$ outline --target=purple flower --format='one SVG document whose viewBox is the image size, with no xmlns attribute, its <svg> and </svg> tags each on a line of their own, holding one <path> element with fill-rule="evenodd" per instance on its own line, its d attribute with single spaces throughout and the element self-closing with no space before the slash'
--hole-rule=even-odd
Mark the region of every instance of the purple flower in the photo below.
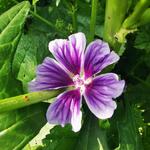
<svg viewBox="0 0 150 150">
<path fill-rule="evenodd" d="M 69 36 L 69 40 L 62 39 L 58 39 L 54 40 L 49 43 L 49 49 L 56 59 L 56 60 L 48 57 L 44 60 L 42 64 L 38 66 L 37 71 L 37 75 L 36 79 L 30 82 L 29 87 L 31 91 L 35 91 L 57 89 L 67 87 L 74 87 L 69 90 L 59 95 L 56 99 L 49 107 L 46 114 L 48 122 L 51 124 L 59 124 L 63 126 L 68 123 L 71 123 L 74 131 L 76 132 L 80 130 L 81 126 L 82 113 L 80 109 L 82 104 L 82 96 L 84 96 L 86 103 L 93 114 L 97 117 L 101 119 L 105 119 L 110 118 L 113 114 L 116 107 L 116 102 L 112 100 L 122 94 L 125 84 L 125 80 L 119 80 L 118 75 L 112 73 L 108 73 L 96 76 L 101 70 L 110 65 L 118 61 L 119 57 L 113 50 L 111 53 L 108 44 L 100 40 L 96 40 L 90 43 L 87 47 L 85 52 L 86 40 L 84 33 L 77 33 Z"/>
</svg>

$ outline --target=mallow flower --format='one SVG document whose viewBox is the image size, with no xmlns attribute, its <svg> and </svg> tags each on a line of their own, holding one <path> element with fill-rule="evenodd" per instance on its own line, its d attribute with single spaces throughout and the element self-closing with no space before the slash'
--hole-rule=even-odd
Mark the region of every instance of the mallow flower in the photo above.
<svg viewBox="0 0 150 150">
<path fill-rule="evenodd" d="M 122 94 L 125 84 L 125 80 L 119 80 L 118 74 L 112 73 L 99 74 L 104 68 L 118 61 L 119 57 L 114 51 L 110 51 L 109 45 L 105 42 L 98 39 L 92 42 L 86 47 L 86 39 L 84 33 L 78 32 L 80 33 L 73 34 L 68 37 L 68 39 L 58 39 L 54 40 L 49 43 L 49 49 L 55 58 L 55 59 L 49 57 L 45 58 L 42 64 L 37 67 L 37 75 L 35 79 L 29 83 L 29 87 L 31 91 L 49 90 L 69 87 L 68 90 L 58 95 L 56 99 L 49 107 L 46 115 L 47 119 L 50 124 L 58 124 L 62 126 L 69 123 L 72 125 L 72 129 L 76 132 L 80 130 L 81 126 L 82 114 L 81 107 L 84 100 L 90 110 L 97 118 L 102 119 L 106 119 L 112 117 L 113 113 L 117 106 L 115 101 L 112 99 L 114 99 Z"/>
</svg>

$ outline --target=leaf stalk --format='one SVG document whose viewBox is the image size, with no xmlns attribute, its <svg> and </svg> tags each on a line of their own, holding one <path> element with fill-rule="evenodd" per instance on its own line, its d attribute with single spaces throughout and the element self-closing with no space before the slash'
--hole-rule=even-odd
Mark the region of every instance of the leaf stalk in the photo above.
<svg viewBox="0 0 150 150">
<path fill-rule="evenodd" d="M 44 101 L 45 100 L 47 100 L 57 96 L 61 91 L 62 93 L 62 90 L 54 90 L 50 91 L 41 91 L 29 93 L 13 97 L 7 98 L 0 100 L 0 113 L 1 113 L 12 110 L 20 108 L 31 105 L 32 104 L 33 104 Z"/>
<path fill-rule="evenodd" d="M 96 20 L 97 14 L 97 10 L 98 0 L 92 0 L 92 7 L 91 14 L 90 27 L 90 31 L 89 42 L 93 40 L 94 39 L 95 31 Z"/>
</svg>

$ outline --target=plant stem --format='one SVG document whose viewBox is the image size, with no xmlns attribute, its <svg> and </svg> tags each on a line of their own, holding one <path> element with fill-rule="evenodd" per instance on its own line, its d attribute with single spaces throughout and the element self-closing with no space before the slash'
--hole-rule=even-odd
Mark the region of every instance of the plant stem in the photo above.
<svg viewBox="0 0 150 150">
<path fill-rule="evenodd" d="M 136 5 L 133 12 L 124 22 L 122 26 L 124 28 L 128 28 L 126 29 L 131 28 L 132 28 L 137 25 L 134 24 L 138 23 L 138 21 L 143 14 L 145 10 L 149 7 L 150 4 L 150 0 L 140 0 Z"/>
<path fill-rule="evenodd" d="M 71 15 L 72 19 L 73 31 L 73 32 L 77 32 L 78 28 L 77 23 L 77 12 L 76 14 L 77 10 L 77 0 L 74 0 L 73 4 L 68 2 L 69 1 L 64 0 L 62 1 L 63 3 L 69 11 Z"/>
<path fill-rule="evenodd" d="M 90 27 L 90 31 L 89 42 L 93 40 L 94 38 L 95 32 L 96 18 L 97 14 L 97 10 L 98 0 L 92 0 L 92 5 L 91 16 Z"/>
<path fill-rule="evenodd" d="M 46 24 L 50 27 L 56 30 L 56 27 L 52 24 L 54 23 L 52 23 L 39 15 L 30 10 L 30 13 L 35 17 Z"/>
<path fill-rule="evenodd" d="M 57 30 L 55 26 L 52 24 L 54 23 L 52 23 L 41 16 L 36 13 L 36 5 L 34 5 L 34 11 L 30 10 L 30 13 L 35 17 L 46 24 L 50 27 L 56 30 Z M 20 3 L 16 0 L 11 0 L 15 3 L 17 4 Z"/>
<path fill-rule="evenodd" d="M 37 13 L 36 4 L 33 5 L 34 13 L 36 14 Z"/>
<path fill-rule="evenodd" d="M 0 113 L 7 111 L 8 111 L 20 108 L 33 104 L 49 99 L 50 99 L 57 96 L 61 91 L 62 93 L 62 90 L 53 90 L 51 91 L 44 91 L 34 92 L 26 94 L 13 97 L 9 98 L 7 98 L 0 100 Z"/>
<path fill-rule="evenodd" d="M 140 0 L 136 5 L 133 12 L 130 16 L 126 18 L 122 25 L 120 29 L 116 34 L 116 36 L 118 40 L 119 43 L 124 43 L 126 42 L 125 38 L 127 34 L 132 33 L 137 30 L 137 26 L 140 20 L 140 19 L 145 11 L 149 6 L 150 4 L 150 0 Z"/>
<path fill-rule="evenodd" d="M 118 52 L 120 48 L 121 45 L 118 43 L 115 37 L 116 32 L 119 30 L 124 19 L 129 7 L 129 1 L 127 0 L 122 0 L 120 3 L 120 0 L 107 0 L 106 2 L 105 17 L 104 30 L 104 34 L 103 36 L 104 40 L 108 42 L 116 52 Z"/>
<path fill-rule="evenodd" d="M 76 10 L 76 6 L 72 6 L 72 20 L 73 28 L 74 32 L 77 32 L 77 17 Z"/>
</svg>

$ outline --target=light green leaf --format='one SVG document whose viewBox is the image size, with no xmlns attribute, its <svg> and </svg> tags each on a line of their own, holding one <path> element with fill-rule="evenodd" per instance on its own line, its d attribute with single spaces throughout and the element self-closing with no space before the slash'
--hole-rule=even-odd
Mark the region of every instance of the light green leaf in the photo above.
<svg viewBox="0 0 150 150">
<path fill-rule="evenodd" d="M 16 95 L 22 93 L 22 90 L 21 83 L 15 79 L 14 80 L 14 76 L 12 73 L 12 64 L 11 64 L 19 39 L 20 39 L 21 31 L 30 8 L 30 6 L 29 2 L 25 1 L 21 3 L 20 3 L 9 10 L 0 16 L 0 98 L 4 98 Z M 45 112 L 46 108 L 44 104 L 36 104 L 38 105 L 34 105 L 31 107 L 27 107 L 23 109 L 18 110 L 0 114 L 0 149 L 7 150 L 19 150 L 23 148 L 39 131 L 41 127 L 45 124 L 46 121 L 45 116 Z"/>
<path fill-rule="evenodd" d="M 45 57 L 49 54 L 50 56 L 50 53 L 48 49 L 48 40 L 44 33 L 31 29 L 25 34 L 23 34 L 17 47 L 14 57 L 12 65 L 12 71 L 16 78 L 22 82 L 25 88 L 27 88 L 27 86 L 28 82 L 32 80 L 35 76 L 36 68 L 38 64 L 42 62 Z"/>
<path fill-rule="evenodd" d="M 21 3 L 20 3 L 1 15 L 0 18 L 0 97 L 3 98 L 8 96 L 6 90 L 8 89 L 7 86 L 11 86 L 9 84 L 11 77 L 13 81 L 14 80 L 12 77 L 11 67 L 11 63 L 13 56 L 15 52 L 15 49 L 18 43 L 21 33 L 22 28 L 28 13 L 29 12 L 30 6 L 29 2 L 25 1 Z M 12 92 L 13 90 L 15 88 L 12 88 Z"/>
</svg>

